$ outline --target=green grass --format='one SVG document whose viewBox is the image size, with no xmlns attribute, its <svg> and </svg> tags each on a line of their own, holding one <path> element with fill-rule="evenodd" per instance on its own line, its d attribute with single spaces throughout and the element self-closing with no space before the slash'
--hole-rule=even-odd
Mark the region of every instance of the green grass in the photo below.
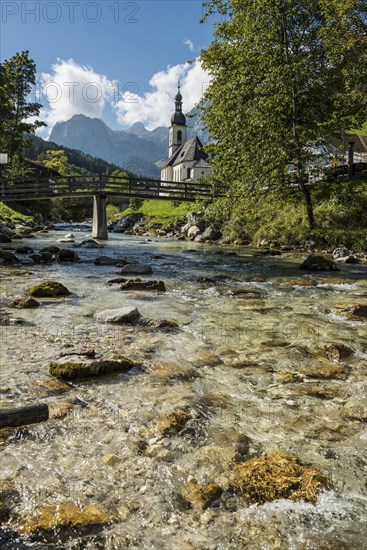
<svg viewBox="0 0 367 550">
<path fill-rule="evenodd" d="M 0 203 L 0 223 L 6 224 L 11 222 L 15 223 L 28 222 L 32 221 L 32 216 L 27 216 L 17 212 L 8 206 L 1 202 Z"/>
<path fill-rule="evenodd" d="M 129 208 L 122 213 L 126 215 L 139 213 L 144 215 L 148 226 L 158 223 L 162 224 L 162 227 L 167 227 L 169 224 L 177 222 L 178 219 L 186 218 L 187 213 L 197 210 L 198 206 L 194 203 L 186 203 L 182 202 L 180 203 L 172 201 L 165 201 L 145 200 L 138 209 Z"/>
<path fill-rule="evenodd" d="M 221 201 L 216 207 L 215 215 L 220 217 L 225 236 L 234 241 L 249 242 L 258 245 L 264 238 L 275 246 L 284 245 L 298 245 L 303 246 L 306 241 L 314 241 L 316 246 L 330 248 L 343 245 L 352 249 L 367 250 L 367 179 L 362 178 L 350 182 L 334 183 L 320 182 L 311 189 L 316 226 L 314 230 L 309 230 L 303 198 L 298 190 L 291 191 L 287 196 L 282 195 L 281 191 L 257 196 L 255 201 L 238 198 L 235 204 L 229 204 L 226 211 L 226 204 Z"/>
</svg>

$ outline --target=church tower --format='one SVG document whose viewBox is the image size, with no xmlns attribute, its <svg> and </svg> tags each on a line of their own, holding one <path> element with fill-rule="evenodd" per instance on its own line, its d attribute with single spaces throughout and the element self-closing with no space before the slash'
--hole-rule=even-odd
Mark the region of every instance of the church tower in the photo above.
<svg viewBox="0 0 367 550">
<path fill-rule="evenodd" d="M 187 132 L 186 120 L 185 116 L 182 111 L 182 96 L 180 92 L 180 83 L 178 83 L 178 92 L 175 98 L 175 111 L 171 118 L 171 125 L 169 131 L 169 158 L 171 158 L 172 154 L 182 145 L 186 142 Z"/>
</svg>

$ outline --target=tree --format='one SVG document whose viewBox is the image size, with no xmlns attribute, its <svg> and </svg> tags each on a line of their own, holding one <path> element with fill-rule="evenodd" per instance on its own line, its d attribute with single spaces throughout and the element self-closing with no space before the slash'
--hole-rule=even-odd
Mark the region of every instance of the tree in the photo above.
<svg viewBox="0 0 367 550">
<path fill-rule="evenodd" d="M 39 158 L 40 161 L 45 167 L 56 170 L 62 175 L 67 175 L 68 171 L 68 159 L 66 154 L 64 150 L 49 150 L 42 154 Z"/>
<path fill-rule="evenodd" d="M 221 14 L 221 20 L 215 24 L 215 39 L 201 55 L 203 66 L 213 78 L 204 96 L 203 116 L 213 141 L 208 152 L 212 154 L 213 181 L 227 182 L 234 199 L 239 195 L 263 192 L 264 187 L 284 184 L 286 174 L 292 169 L 304 198 L 310 228 L 314 227 L 313 207 L 309 188 L 306 184 L 305 170 L 311 156 L 309 145 L 330 138 L 362 123 L 367 109 L 367 8 L 364 0 L 211 0 L 204 3 L 207 10 L 203 20 L 212 14 Z"/>
<path fill-rule="evenodd" d="M 41 104 L 34 102 L 29 102 L 28 98 L 36 81 L 36 67 L 33 61 L 29 57 L 29 51 L 25 51 L 15 54 L 16 55 L 0 64 L 0 151 L 8 153 L 11 161 L 13 157 L 20 154 L 22 150 L 29 142 L 24 134 L 32 134 L 38 128 L 46 124 L 33 118 L 39 115 Z"/>
</svg>

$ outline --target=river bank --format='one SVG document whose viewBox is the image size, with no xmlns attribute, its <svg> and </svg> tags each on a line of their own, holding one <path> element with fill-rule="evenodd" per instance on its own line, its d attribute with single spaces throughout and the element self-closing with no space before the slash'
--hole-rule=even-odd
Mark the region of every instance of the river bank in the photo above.
<svg viewBox="0 0 367 550">
<path fill-rule="evenodd" d="M 24 322 L 2 326 L 1 406 L 19 406 L 42 401 L 60 413 L 46 422 L 12 430 L 4 436 L 0 456 L 3 488 L 2 500 L 9 513 L 3 521 L 1 540 L 4 548 L 87 548 L 150 548 L 154 545 L 162 549 L 253 548 L 342 548 L 362 545 L 366 535 L 365 464 L 365 391 L 367 380 L 365 322 L 338 314 L 337 305 L 349 302 L 365 302 L 366 267 L 362 265 L 339 265 L 340 272 L 307 273 L 299 269 L 305 254 L 284 253 L 281 257 L 262 255 L 248 247 L 224 247 L 193 242 L 143 238 L 113 234 L 102 250 L 73 245 L 89 239 L 85 233 L 74 232 L 76 242 L 59 245 L 60 233 L 50 231 L 21 243 L 37 250 L 50 246 L 61 246 L 77 252 L 80 261 L 37 264 L 20 268 L 1 265 L 1 307 Z M 297 457 L 301 464 L 312 466 L 330 481 L 312 503 L 283 499 L 253 504 L 231 486 L 235 466 L 281 451 Z M 92 349 L 97 357 L 127 357 L 137 365 L 127 371 L 89 380 L 59 381 L 49 374 L 50 365 L 66 353 L 82 353 Z M 167 292 L 123 291 L 112 281 L 121 267 L 94 262 L 102 256 L 150 266 L 153 272 L 141 280 L 164 280 Z M 41 305 L 34 309 L 10 310 L 8 304 L 44 280 L 60 281 L 72 294 L 59 298 L 37 298 Z M 178 325 L 174 330 L 138 323 L 118 325 L 100 323 L 95 316 L 99 311 L 121 307 L 136 307 L 144 320 L 171 320 Z M 206 507 L 197 496 L 195 481 L 213 496 Z"/>
</svg>

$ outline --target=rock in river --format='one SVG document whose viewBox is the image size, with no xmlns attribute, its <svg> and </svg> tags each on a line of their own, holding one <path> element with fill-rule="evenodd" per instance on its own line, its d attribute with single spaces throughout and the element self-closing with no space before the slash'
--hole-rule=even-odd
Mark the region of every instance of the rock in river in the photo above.
<svg viewBox="0 0 367 550">
<path fill-rule="evenodd" d="M 198 483 L 195 479 L 188 482 L 185 486 L 182 491 L 182 496 L 192 505 L 200 510 L 206 510 L 210 505 L 221 497 L 223 491 L 218 485 L 214 483 L 206 484 Z"/>
<path fill-rule="evenodd" d="M 74 262 L 79 261 L 79 257 L 77 253 L 72 250 L 68 249 L 61 249 L 58 254 L 57 257 L 60 262 Z"/>
<path fill-rule="evenodd" d="M 149 265 L 134 263 L 136 264 L 129 264 L 124 266 L 124 267 L 117 273 L 122 275 L 127 274 L 138 274 L 136 275 L 152 274 L 152 269 Z"/>
<path fill-rule="evenodd" d="M 138 278 L 134 279 L 131 279 L 121 285 L 120 289 L 124 291 L 138 290 L 153 291 L 166 291 L 165 285 L 163 281 L 152 280 L 146 281 L 142 281 Z"/>
<path fill-rule="evenodd" d="M 23 298 L 24 297 L 19 297 L 12 301 L 9 305 L 9 307 L 14 308 L 22 309 L 31 308 L 35 308 L 39 307 L 40 303 L 35 299 L 33 297 L 29 297 Z"/>
<path fill-rule="evenodd" d="M 304 261 L 299 268 L 303 270 L 314 271 L 337 271 L 339 270 L 332 260 L 330 260 L 322 256 L 310 255 Z"/>
<path fill-rule="evenodd" d="M 96 377 L 119 372 L 125 372 L 137 365 L 133 361 L 122 357 L 118 359 L 105 359 L 101 358 L 97 359 L 90 359 L 76 355 L 64 357 L 50 364 L 49 372 L 51 375 L 63 380 L 70 380 Z"/>
<path fill-rule="evenodd" d="M 339 316 L 341 316 L 351 320 L 359 321 L 363 322 L 367 322 L 367 305 L 358 303 L 342 303 L 336 305 L 332 310 L 333 313 Z"/>
<path fill-rule="evenodd" d="M 110 309 L 104 310 L 95 314 L 96 320 L 102 323 L 125 324 L 129 324 L 135 322 L 140 317 L 140 313 L 136 307 L 123 307 L 125 308 Z"/>
<path fill-rule="evenodd" d="M 28 292 L 30 296 L 39 297 L 53 297 L 66 296 L 71 294 L 69 290 L 61 283 L 56 281 L 45 281 L 32 287 Z"/>
</svg>

